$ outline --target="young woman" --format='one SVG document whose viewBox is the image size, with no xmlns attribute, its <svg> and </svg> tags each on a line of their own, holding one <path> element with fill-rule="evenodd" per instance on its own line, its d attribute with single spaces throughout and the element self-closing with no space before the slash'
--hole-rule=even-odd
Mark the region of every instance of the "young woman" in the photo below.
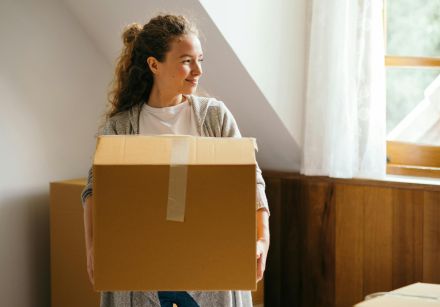
<svg viewBox="0 0 440 307">
<path fill-rule="evenodd" d="M 122 36 L 125 46 L 117 64 L 114 85 L 109 97 L 111 107 L 106 116 L 106 120 L 101 134 L 181 134 L 214 137 L 241 137 L 233 116 L 222 102 L 211 98 L 200 97 L 193 95 L 202 74 L 203 53 L 196 28 L 183 16 L 161 15 L 152 19 L 143 26 L 133 24 L 127 27 Z M 125 292 L 101 292 L 101 306 L 131 306 L 135 307 L 154 306 L 171 306 L 174 302 L 180 306 L 252 306 L 251 291 L 227 291 Z M 269 210 L 264 190 L 265 186 L 260 170 L 257 166 L 257 202 L 256 206 L 257 228 L 257 247 L 256 256 L 258 281 L 263 277 L 269 244 Z M 90 280 L 93 284 L 93 254 L 92 211 L 93 207 L 92 190 L 93 173 L 90 169 L 88 183 L 81 195 L 84 208 L 84 217 L 87 257 L 87 267 Z"/>
</svg>

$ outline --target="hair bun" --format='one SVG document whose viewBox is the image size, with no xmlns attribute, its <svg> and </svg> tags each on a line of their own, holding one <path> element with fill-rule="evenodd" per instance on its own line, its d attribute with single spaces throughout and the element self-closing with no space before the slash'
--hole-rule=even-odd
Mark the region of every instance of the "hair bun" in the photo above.
<svg viewBox="0 0 440 307">
<path fill-rule="evenodd" d="M 132 44 L 137 36 L 142 30 L 142 26 L 140 24 L 136 23 L 132 23 L 125 27 L 125 28 L 122 35 L 122 39 L 125 46 Z"/>
</svg>

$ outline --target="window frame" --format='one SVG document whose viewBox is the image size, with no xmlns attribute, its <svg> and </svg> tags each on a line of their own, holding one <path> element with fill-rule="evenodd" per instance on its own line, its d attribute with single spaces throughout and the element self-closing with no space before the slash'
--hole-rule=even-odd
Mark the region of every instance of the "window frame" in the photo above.
<svg viewBox="0 0 440 307">
<path fill-rule="evenodd" d="M 425 145 L 407 142 L 390 141 L 386 140 L 387 168 L 387 174 L 410 176 L 415 176 L 440 178 L 440 146 L 429 145 Z M 388 55 L 386 51 L 387 41 L 387 2 L 392 0 L 384 0 L 383 13 L 384 34 L 385 56 L 384 62 L 385 68 L 389 67 L 410 68 L 429 68 L 436 69 L 440 68 L 440 57 L 424 57 L 404 56 Z"/>
</svg>

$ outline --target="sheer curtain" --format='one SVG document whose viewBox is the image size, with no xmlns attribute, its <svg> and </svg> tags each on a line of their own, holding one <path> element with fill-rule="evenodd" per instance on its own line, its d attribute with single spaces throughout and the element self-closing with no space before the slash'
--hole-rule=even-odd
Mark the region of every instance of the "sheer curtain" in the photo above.
<svg viewBox="0 0 440 307">
<path fill-rule="evenodd" d="M 311 12 L 310 38 L 308 67 L 303 150 L 301 173 L 308 175 L 322 175 L 343 178 L 361 177 L 366 178 L 382 178 L 386 171 L 386 131 L 385 82 L 382 0 L 313 0 L 310 8 Z"/>
</svg>

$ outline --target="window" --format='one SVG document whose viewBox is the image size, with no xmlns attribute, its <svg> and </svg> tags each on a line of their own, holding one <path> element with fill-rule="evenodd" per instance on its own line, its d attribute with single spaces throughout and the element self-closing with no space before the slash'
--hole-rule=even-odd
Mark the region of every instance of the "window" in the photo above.
<svg viewBox="0 0 440 307">
<path fill-rule="evenodd" d="M 387 141 L 388 173 L 395 174 L 436 177 L 440 177 L 440 0 L 385 0 L 384 13 L 386 40 L 386 52 L 385 63 L 386 67 L 387 109 Z"/>
</svg>

